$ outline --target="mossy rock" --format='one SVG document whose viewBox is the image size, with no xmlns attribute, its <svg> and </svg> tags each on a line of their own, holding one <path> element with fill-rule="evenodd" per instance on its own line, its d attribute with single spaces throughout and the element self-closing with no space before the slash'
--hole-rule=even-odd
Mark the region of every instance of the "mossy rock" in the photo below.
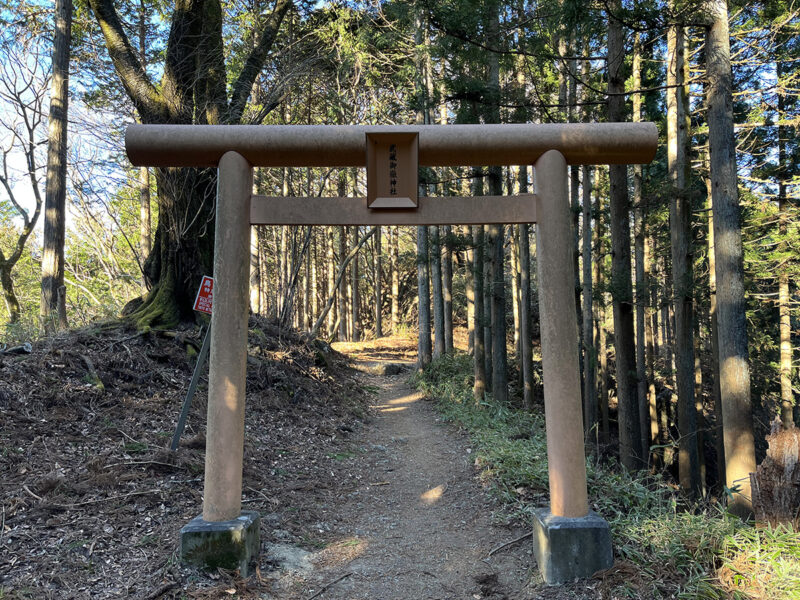
<svg viewBox="0 0 800 600">
<path fill-rule="evenodd" d="M 230 521 L 210 522 L 197 517 L 181 529 L 181 561 L 208 571 L 214 571 L 219 568 L 230 570 L 238 569 L 242 577 L 247 577 L 251 561 L 257 560 L 260 544 L 260 521 L 258 513 L 253 511 L 243 511 L 239 517 Z"/>
</svg>

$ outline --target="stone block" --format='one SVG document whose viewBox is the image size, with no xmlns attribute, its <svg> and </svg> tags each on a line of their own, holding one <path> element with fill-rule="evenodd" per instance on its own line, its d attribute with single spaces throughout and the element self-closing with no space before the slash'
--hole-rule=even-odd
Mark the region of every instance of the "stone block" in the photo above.
<svg viewBox="0 0 800 600">
<path fill-rule="evenodd" d="M 603 518 L 591 511 L 586 517 L 572 518 L 552 515 L 548 509 L 544 508 L 534 512 L 533 537 L 534 553 L 541 573 L 547 585 L 557 585 L 592 576 L 595 572 L 609 568 L 613 565 L 613 554 L 609 526 Z"/>
<path fill-rule="evenodd" d="M 202 520 L 202 516 L 196 517 L 180 530 L 180 553 L 182 563 L 193 565 L 205 570 L 213 570 L 220 567 L 231 570 L 239 569 L 241 577 L 247 577 L 251 563 L 257 559 L 260 546 L 260 524 L 259 513 L 252 511 L 242 511 L 239 517 L 233 520 L 214 522 Z"/>
</svg>

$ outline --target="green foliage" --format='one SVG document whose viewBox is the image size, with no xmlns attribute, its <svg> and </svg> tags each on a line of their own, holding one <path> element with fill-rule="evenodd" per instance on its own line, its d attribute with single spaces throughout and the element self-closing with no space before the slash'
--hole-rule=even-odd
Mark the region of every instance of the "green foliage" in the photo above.
<svg viewBox="0 0 800 600">
<path fill-rule="evenodd" d="M 775 528 L 769 527 L 761 529 L 751 528 L 741 528 L 731 535 L 726 536 L 723 541 L 722 553 L 725 558 L 720 575 L 727 581 L 729 586 L 747 596 L 752 585 L 756 587 L 760 597 L 798 600 L 800 596 L 800 535 L 782 526 Z"/>
<path fill-rule="evenodd" d="M 781 528 L 756 529 L 727 514 L 718 504 L 707 504 L 687 510 L 676 490 L 657 477 L 620 471 L 615 464 L 604 464 L 589 458 L 586 463 L 591 507 L 610 522 L 619 572 L 626 574 L 616 579 L 610 574 L 613 597 L 652 598 L 731 598 L 800 599 L 800 534 Z M 418 388 L 437 401 L 437 407 L 444 417 L 469 432 L 476 451 L 475 464 L 480 470 L 480 476 L 517 516 L 529 515 L 533 509 L 547 502 L 548 477 L 544 418 L 540 412 L 524 412 L 496 403 L 492 398 L 477 405 L 472 396 L 472 360 L 467 354 L 439 358 L 414 379 Z"/>
<path fill-rule="evenodd" d="M 747 190 L 741 190 L 743 220 L 747 225 L 743 229 L 743 245 L 746 277 L 748 334 L 752 375 L 752 391 L 758 428 L 756 438 L 761 441 L 768 432 L 768 424 L 778 412 L 780 401 L 779 362 L 779 342 L 777 297 L 778 275 L 782 272 L 788 272 L 789 282 L 800 281 L 800 230 L 797 226 L 800 210 L 797 206 L 788 205 L 785 217 L 789 224 L 786 234 L 780 234 L 778 225 L 781 215 L 776 205 Z M 796 299 L 790 309 L 795 323 L 793 330 L 797 328 Z"/>
<path fill-rule="evenodd" d="M 345 452 L 332 453 L 327 455 L 327 457 L 333 460 L 338 461 L 345 461 L 355 456 L 355 452 L 349 452 L 345 451 Z"/>
<path fill-rule="evenodd" d="M 138 209 L 138 198 L 134 198 L 127 188 L 122 188 L 122 192 L 104 200 L 86 201 L 84 189 L 71 207 L 71 217 L 66 237 L 65 264 L 66 304 L 69 324 L 74 327 L 81 327 L 98 320 L 118 317 L 124 304 L 141 293 L 140 272 L 133 246 L 138 243 L 138 222 L 132 213 Z M 8 310 L 4 302 L 0 302 L 0 341 L 7 343 L 35 339 L 39 334 L 39 308 L 41 289 L 41 240 L 31 237 L 13 271 L 14 286 L 21 309 L 20 322 L 9 324 Z M 18 224 L 0 214 L 0 246 L 4 251 L 15 243 L 19 230 Z"/>
<path fill-rule="evenodd" d="M 144 453 L 148 451 L 149 447 L 146 443 L 137 441 L 130 441 L 123 446 L 124 451 L 130 454 L 139 454 Z"/>
</svg>

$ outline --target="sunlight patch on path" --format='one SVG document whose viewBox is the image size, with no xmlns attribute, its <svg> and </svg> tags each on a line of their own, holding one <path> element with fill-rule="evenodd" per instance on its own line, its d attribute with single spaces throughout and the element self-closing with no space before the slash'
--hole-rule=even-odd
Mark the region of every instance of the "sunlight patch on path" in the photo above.
<svg viewBox="0 0 800 600">
<path fill-rule="evenodd" d="M 443 494 L 446 489 L 446 485 L 439 485 L 421 494 L 420 498 L 424 504 L 430 505 L 434 504 L 440 500 Z"/>
<path fill-rule="evenodd" d="M 422 398 L 420 394 L 416 393 L 413 393 L 389 400 L 384 404 L 375 405 L 371 405 L 371 408 L 379 410 L 381 412 L 399 412 L 405 410 L 409 405 L 418 401 Z"/>
</svg>

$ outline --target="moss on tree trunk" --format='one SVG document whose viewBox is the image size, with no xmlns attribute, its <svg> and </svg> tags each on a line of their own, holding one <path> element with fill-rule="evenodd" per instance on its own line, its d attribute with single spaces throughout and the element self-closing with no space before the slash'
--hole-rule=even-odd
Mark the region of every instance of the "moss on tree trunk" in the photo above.
<svg viewBox="0 0 800 600">
<path fill-rule="evenodd" d="M 159 221 L 154 238 L 153 250 L 145 265 L 145 274 L 153 286 L 141 305 L 129 316 L 138 327 L 173 327 L 180 322 L 193 321 L 195 317 L 192 308 L 197 289 L 203 276 L 213 274 L 214 214 L 216 182 L 216 171 L 212 169 L 158 169 L 156 173 L 160 202 Z"/>
</svg>

